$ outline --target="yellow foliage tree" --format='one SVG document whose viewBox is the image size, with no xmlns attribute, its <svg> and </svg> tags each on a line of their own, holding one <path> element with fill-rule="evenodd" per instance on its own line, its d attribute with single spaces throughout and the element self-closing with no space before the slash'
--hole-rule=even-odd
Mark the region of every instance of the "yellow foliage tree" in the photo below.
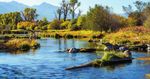
<svg viewBox="0 0 150 79">
<path fill-rule="evenodd" d="M 27 21 L 23 22 L 19 22 L 17 25 L 18 30 L 19 29 L 32 30 L 36 27 L 36 23 L 34 22 L 30 22 Z"/>
</svg>

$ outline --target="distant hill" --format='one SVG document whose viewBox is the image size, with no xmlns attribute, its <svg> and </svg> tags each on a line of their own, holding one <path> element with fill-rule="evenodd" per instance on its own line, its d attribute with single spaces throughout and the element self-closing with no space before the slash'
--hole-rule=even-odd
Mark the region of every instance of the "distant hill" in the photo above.
<svg viewBox="0 0 150 79">
<path fill-rule="evenodd" d="M 43 4 L 32 6 L 30 7 L 33 8 L 37 9 L 37 14 L 39 15 L 38 18 L 39 19 L 43 19 L 41 18 L 45 17 L 49 20 L 53 19 L 54 17 L 55 19 L 55 13 L 58 7 L 47 3 L 41 3 Z M 15 2 L 17 1 L 14 1 L 10 2 L 0 2 L 0 14 L 11 12 L 19 11 L 19 12 L 24 10 L 26 8 L 31 6 L 28 6 L 21 3 Z"/>
<path fill-rule="evenodd" d="M 41 18 L 45 17 L 49 19 L 50 20 L 54 18 L 55 18 L 55 14 L 58 7 L 55 6 L 47 3 L 42 3 L 42 4 L 34 6 L 32 7 L 37 9 L 37 13 L 39 14 L 39 18 Z"/>
</svg>

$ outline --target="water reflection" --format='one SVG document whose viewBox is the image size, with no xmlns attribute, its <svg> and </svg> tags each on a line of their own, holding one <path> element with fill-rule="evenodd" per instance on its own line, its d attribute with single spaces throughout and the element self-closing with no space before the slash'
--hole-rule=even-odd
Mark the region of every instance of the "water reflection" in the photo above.
<svg viewBox="0 0 150 79">
<path fill-rule="evenodd" d="M 99 45 L 96 43 L 83 43 L 78 41 L 82 41 L 78 39 L 65 39 L 59 38 L 61 39 L 56 39 L 57 41 L 58 46 L 58 50 L 63 51 L 69 48 L 95 48 Z"/>
</svg>

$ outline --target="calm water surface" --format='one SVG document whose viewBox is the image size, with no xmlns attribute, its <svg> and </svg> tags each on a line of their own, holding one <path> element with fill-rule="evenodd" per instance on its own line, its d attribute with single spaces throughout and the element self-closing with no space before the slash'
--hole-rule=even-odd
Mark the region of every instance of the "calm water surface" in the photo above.
<svg viewBox="0 0 150 79">
<path fill-rule="evenodd" d="M 133 62 L 129 64 L 124 64 L 116 66 L 111 66 L 99 68 L 94 68 L 90 67 L 86 68 L 71 70 L 72 71 L 63 70 L 68 67 L 85 63 L 89 62 L 97 58 L 98 57 L 96 54 L 86 53 L 69 54 L 65 52 L 60 52 L 67 48 L 74 47 L 78 48 L 85 47 L 91 47 L 95 46 L 93 44 L 89 44 L 88 42 L 80 40 L 75 40 L 71 39 L 69 40 L 59 39 L 55 39 L 49 38 L 51 39 L 43 39 L 39 40 L 40 44 L 41 44 L 41 48 L 37 50 L 32 50 L 26 53 L 18 54 L 11 54 L 4 52 L 0 52 L 0 79 L 145 79 L 145 74 L 150 73 L 150 61 L 147 61 L 133 60 Z M 137 57 L 150 56 L 150 54 L 139 53 L 135 53 L 134 51 L 133 56 L 135 58 Z"/>
</svg>

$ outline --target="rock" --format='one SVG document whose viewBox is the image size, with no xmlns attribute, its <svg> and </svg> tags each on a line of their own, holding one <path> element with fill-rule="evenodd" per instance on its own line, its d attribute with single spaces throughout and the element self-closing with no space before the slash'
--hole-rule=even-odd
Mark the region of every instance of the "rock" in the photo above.
<svg viewBox="0 0 150 79">
<path fill-rule="evenodd" d="M 141 51 L 145 51 L 146 53 L 148 46 L 145 44 L 141 45 L 135 46 L 131 48 L 132 50 Z"/>
<path fill-rule="evenodd" d="M 84 52 L 95 52 L 97 50 L 93 48 L 81 48 L 79 49 L 73 48 L 65 50 L 69 53 L 73 53 Z"/>
<path fill-rule="evenodd" d="M 125 46 L 123 46 L 119 47 L 120 52 L 121 51 L 125 51 L 130 49 L 129 48 Z"/>
<path fill-rule="evenodd" d="M 74 53 L 79 52 L 79 50 L 75 48 L 72 48 L 67 51 L 70 53 Z"/>
<path fill-rule="evenodd" d="M 125 50 L 123 54 L 127 57 L 132 58 L 132 55 L 130 51 L 128 50 L 126 50 L 126 52 Z"/>
<path fill-rule="evenodd" d="M 85 49 L 87 48 L 82 48 L 78 51 L 83 52 L 93 52 L 97 50 L 93 48 Z"/>
</svg>

